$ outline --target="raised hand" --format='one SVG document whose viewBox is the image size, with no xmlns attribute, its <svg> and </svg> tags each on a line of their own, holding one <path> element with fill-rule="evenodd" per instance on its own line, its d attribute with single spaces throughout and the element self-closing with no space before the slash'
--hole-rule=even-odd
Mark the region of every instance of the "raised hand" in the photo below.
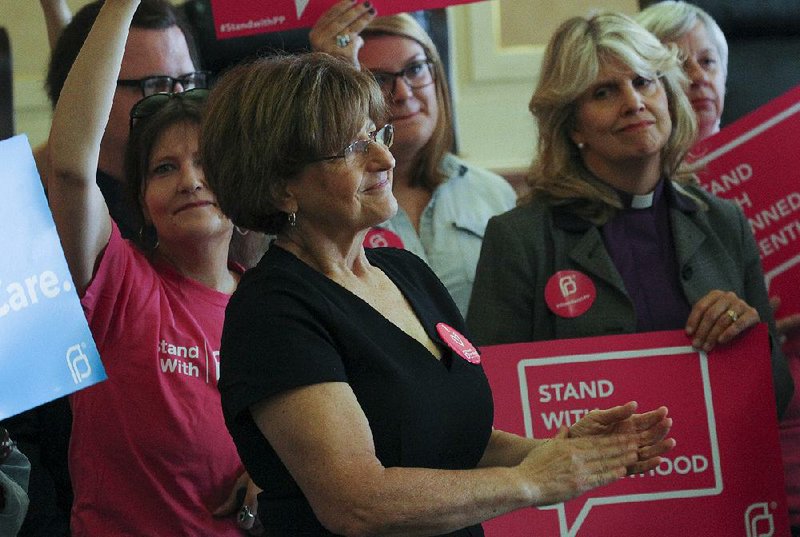
<svg viewBox="0 0 800 537">
<path fill-rule="evenodd" d="M 349 62 L 359 68 L 358 53 L 364 43 L 360 33 L 375 17 L 376 11 L 369 1 L 360 3 L 355 0 L 341 0 L 324 13 L 313 27 L 309 35 L 312 48 L 315 51 L 325 52 Z"/>
</svg>

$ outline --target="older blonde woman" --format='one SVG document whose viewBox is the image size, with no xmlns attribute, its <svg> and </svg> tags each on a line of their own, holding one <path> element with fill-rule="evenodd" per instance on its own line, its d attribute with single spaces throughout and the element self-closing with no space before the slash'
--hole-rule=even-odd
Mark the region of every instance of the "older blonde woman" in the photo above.
<svg viewBox="0 0 800 537">
<path fill-rule="evenodd" d="M 695 347 L 708 351 L 732 340 L 763 319 L 774 329 L 756 245 L 743 214 L 734 204 L 704 193 L 683 168 L 683 158 L 695 140 L 695 117 L 683 89 L 684 77 L 677 53 L 663 46 L 654 36 L 625 15 L 611 13 L 567 20 L 556 32 L 547 47 L 539 82 L 529 106 L 538 122 L 539 142 L 529 178 L 531 196 L 517 208 L 490 221 L 478 266 L 468 322 L 480 345 L 674 329 L 684 329 Z M 566 270 L 592 298 L 577 308 L 562 310 L 546 298 L 545 287 Z M 792 384 L 778 344 L 772 344 L 772 362 L 778 413 L 784 410 L 792 393 Z"/>
<path fill-rule="evenodd" d="M 695 114 L 698 126 L 698 141 L 719 131 L 724 105 L 728 58 L 728 45 L 722 30 L 708 13 L 693 4 L 681 1 L 668 0 L 653 4 L 636 15 L 636 20 L 664 43 L 673 43 L 679 47 L 682 54 L 684 70 L 689 79 L 686 92 Z"/>
</svg>

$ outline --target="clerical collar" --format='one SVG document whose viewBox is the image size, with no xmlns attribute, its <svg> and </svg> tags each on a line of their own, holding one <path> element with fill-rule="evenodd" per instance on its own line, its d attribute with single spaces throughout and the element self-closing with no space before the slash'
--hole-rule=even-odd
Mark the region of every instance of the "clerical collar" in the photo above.
<svg viewBox="0 0 800 537">
<path fill-rule="evenodd" d="M 616 189 L 615 189 L 625 209 L 646 209 L 651 207 L 660 199 L 664 181 L 661 179 L 656 185 L 653 191 L 647 194 L 639 195 L 632 194 Z"/>
<path fill-rule="evenodd" d="M 644 209 L 653 206 L 654 192 L 643 195 L 633 195 L 630 202 L 630 208 L 635 209 Z"/>
</svg>

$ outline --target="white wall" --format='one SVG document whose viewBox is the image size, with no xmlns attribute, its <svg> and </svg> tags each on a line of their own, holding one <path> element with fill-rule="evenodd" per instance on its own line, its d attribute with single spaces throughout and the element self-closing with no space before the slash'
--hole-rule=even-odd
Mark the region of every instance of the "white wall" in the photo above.
<svg viewBox="0 0 800 537">
<path fill-rule="evenodd" d="M 494 1 L 458 6 L 450 8 L 454 55 L 454 104 L 460 153 L 466 160 L 484 167 L 501 171 L 524 169 L 530 164 L 535 138 L 535 127 L 528 106 L 539 68 L 542 47 L 532 46 L 503 47 L 499 34 L 499 3 Z"/>
<path fill-rule="evenodd" d="M 15 125 L 17 133 L 27 133 L 33 146 L 46 140 L 50 121 L 50 106 L 43 88 L 49 54 L 49 48 L 44 21 L 39 2 L 35 0 L 1 0 L 0 5 L 0 24 L 8 30 L 11 45 L 14 76 L 14 95 Z M 74 10 L 87 3 L 87 0 L 68 0 L 68 4 Z"/>
<path fill-rule="evenodd" d="M 474 164 L 504 172 L 524 170 L 530 164 L 535 138 L 535 128 L 527 107 L 536 80 L 543 44 L 526 41 L 525 36 L 519 37 L 519 28 L 503 31 L 503 25 L 509 28 L 509 23 L 530 20 L 532 35 L 529 41 L 543 40 L 541 36 L 550 34 L 542 26 L 555 26 L 554 18 L 563 18 L 570 13 L 585 13 L 588 8 L 605 6 L 625 9 L 625 5 L 636 5 L 635 0 L 572 0 L 558 4 L 557 14 L 549 13 L 549 19 L 541 15 L 554 9 L 550 0 L 491 0 L 449 8 L 453 41 L 454 103 L 457 121 L 457 132 L 462 156 Z M 0 25 L 5 26 L 10 34 L 14 66 L 14 103 L 17 132 L 26 132 L 34 146 L 46 140 L 50 122 L 50 107 L 42 88 L 49 52 L 45 27 L 39 3 L 33 0 L 1 0 L 0 5 Z M 67 0 L 74 12 L 89 0 Z M 513 44 L 505 44 L 513 32 Z"/>
<path fill-rule="evenodd" d="M 452 30 L 455 66 L 454 102 L 461 155 L 475 164 L 501 172 L 524 173 L 532 160 L 536 134 L 534 121 L 527 108 L 535 86 L 546 41 L 558 25 L 569 16 L 588 14 L 594 10 L 618 10 L 632 15 L 638 8 L 637 0 L 570 0 L 556 2 L 552 0 L 493 0 L 449 8 Z"/>
</svg>

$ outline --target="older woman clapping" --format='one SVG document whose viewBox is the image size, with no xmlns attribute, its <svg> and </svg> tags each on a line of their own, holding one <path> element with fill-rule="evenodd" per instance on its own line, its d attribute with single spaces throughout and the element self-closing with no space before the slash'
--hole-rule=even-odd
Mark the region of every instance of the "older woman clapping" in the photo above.
<svg viewBox="0 0 800 537">
<path fill-rule="evenodd" d="M 228 308 L 223 334 L 220 389 L 228 427 L 248 470 L 264 491 L 259 497 L 259 515 L 269 535 L 439 535 L 482 535 L 479 522 L 514 509 L 562 501 L 630 472 L 653 467 L 674 441 L 665 439 L 671 424 L 664 407 L 639 416 L 633 403 L 592 414 L 552 441 L 526 439 L 492 430 L 492 400 L 476 349 L 470 344 L 459 311 L 438 279 L 422 261 L 405 250 L 389 248 L 363 249 L 362 242 L 370 227 L 391 217 L 398 208 L 392 192 L 392 127 L 384 124 L 385 110 L 382 94 L 372 76 L 326 54 L 262 60 L 236 68 L 223 77 L 210 97 L 201 146 L 207 175 L 223 210 L 238 224 L 278 236 L 257 267 L 246 273 Z"/>
<path fill-rule="evenodd" d="M 610 13 L 568 20 L 557 30 L 546 50 L 540 79 L 529 106 L 538 121 L 539 143 L 529 178 L 531 197 L 517 208 L 490 221 L 481 254 L 470 307 L 469 326 L 481 345 L 684 328 L 695 346 L 707 351 L 731 340 L 763 319 L 774 329 L 756 246 L 744 215 L 733 203 L 711 196 L 698 187 L 683 167 L 683 158 L 695 140 L 695 118 L 683 89 L 684 78 L 677 52 L 664 47 L 652 34 L 624 15 Z M 562 271 L 569 271 L 593 299 L 576 308 L 562 311 L 546 300 L 545 288 Z M 793 390 L 779 346 L 774 345 L 772 358 L 778 411 L 783 411 Z"/>
</svg>

